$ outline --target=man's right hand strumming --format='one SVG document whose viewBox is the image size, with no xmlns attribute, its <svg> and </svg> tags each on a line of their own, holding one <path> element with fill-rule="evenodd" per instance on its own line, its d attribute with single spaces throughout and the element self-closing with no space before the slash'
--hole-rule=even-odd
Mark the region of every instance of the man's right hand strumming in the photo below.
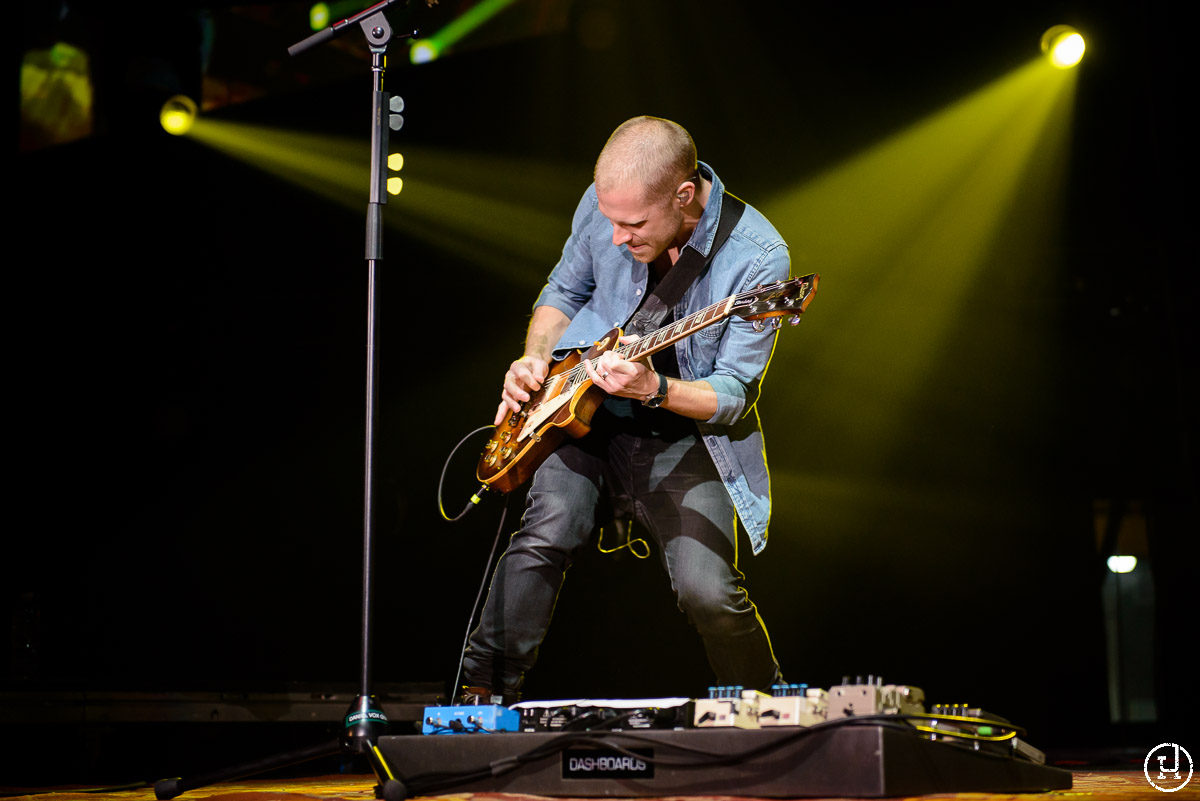
<svg viewBox="0 0 1200 801">
<path fill-rule="evenodd" d="M 502 399 L 495 417 L 494 424 L 499 425 L 506 415 L 512 412 L 519 412 L 522 404 L 530 399 L 530 393 L 540 388 L 549 372 L 549 364 L 538 356 L 526 355 L 512 363 L 505 377 Z"/>
<path fill-rule="evenodd" d="M 512 363 L 505 377 L 502 399 L 497 411 L 494 424 L 498 426 L 507 414 L 520 411 L 521 404 L 530 399 L 530 393 L 540 388 L 548 375 L 553 344 L 559 339 L 569 324 L 569 318 L 555 307 L 541 306 L 534 309 L 526 338 L 525 355 Z"/>
</svg>

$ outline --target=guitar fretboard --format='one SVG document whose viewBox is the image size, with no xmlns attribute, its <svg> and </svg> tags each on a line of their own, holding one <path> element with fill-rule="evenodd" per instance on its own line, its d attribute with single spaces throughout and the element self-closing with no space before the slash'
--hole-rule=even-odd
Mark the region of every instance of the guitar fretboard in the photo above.
<svg viewBox="0 0 1200 801">
<path fill-rule="evenodd" d="M 628 360 L 634 361 L 656 353 L 671 344 L 692 334 L 698 330 L 719 321 L 727 315 L 734 298 L 727 298 L 719 303 L 705 308 L 667 326 L 658 329 L 634 342 L 620 346 L 617 351 Z"/>
<path fill-rule="evenodd" d="M 633 342 L 618 346 L 615 351 L 628 361 L 636 361 L 651 355 L 688 336 L 733 314 L 745 317 L 748 304 L 768 304 L 764 310 L 755 310 L 758 315 L 776 308 L 776 304 L 782 302 L 784 309 L 775 314 L 793 313 L 797 318 L 804 309 L 815 288 L 815 274 L 809 276 L 783 281 L 730 297 L 691 314 L 678 321 L 660 328 Z M 584 361 L 562 374 L 561 378 L 571 390 L 588 380 Z M 595 367 L 600 360 L 598 356 L 585 361 Z M 543 392 L 550 388 L 544 387 Z"/>
</svg>

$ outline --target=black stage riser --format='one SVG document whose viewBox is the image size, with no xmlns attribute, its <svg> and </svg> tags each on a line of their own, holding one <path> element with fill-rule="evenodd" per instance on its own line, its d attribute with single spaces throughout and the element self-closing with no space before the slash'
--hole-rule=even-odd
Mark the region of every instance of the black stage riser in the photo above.
<svg viewBox="0 0 1200 801">
<path fill-rule="evenodd" d="M 629 750 L 649 749 L 653 759 L 677 764 L 654 763 L 652 778 L 574 778 L 564 776 L 570 763 L 560 752 L 499 775 L 438 790 L 504 792 L 577 797 L 628 797 L 726 795 L 789 798 L 809 796 L 877 797 L 964 792 L 1018 793 L 1070 789 L 1072 776 L 1068 771 L 925 739 L 916 733 L 878 725 L 857 725 L 810 730 L 775 728 L 759 730 L 715 729 L 610 733 L 605 741 Z M 402 781 L 418 780 L 421 774 L 467 771 L 543 747 L 561 734 L 505 733 L 381 737 L 379 746 L 392 769 Z M 735 764 L 719 765 L 684 748 L 727 756 L 762 749 Z M 578 755 L 584 746 L 572 745 L 572 753 Z"/>
</svg>

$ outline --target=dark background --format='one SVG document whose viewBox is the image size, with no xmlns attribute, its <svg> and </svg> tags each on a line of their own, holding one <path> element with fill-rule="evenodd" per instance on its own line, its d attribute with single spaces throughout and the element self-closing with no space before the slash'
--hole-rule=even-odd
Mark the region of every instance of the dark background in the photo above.
<svg viewBox="0 0 1200 801">
<path fill-rule="evenodd" d="M 1033 358 L 1054 380 L 1026 418 L 963 438 L 953 390 L 988 337 L 989 315 L 971 316 L 924 389 L 930 403 L 906 420 L 913 441 L 836 492 L 799 495 L 780 475 L 854 472 L 860 455 L 804 404 L 838 379 L 836 370 L 811 377 L 798 396 L 785 387 L 805 380 L 805 332 L 822 325 L 820 296 L 798 332 L 784 332 L 762 404 L 776 489 L 770 548 L 741 562 L 789 680 L 827 687 L 855 674 L 923 687 L 931 701 L 977 704 L 1027 726 L 1033 743 L 1050 750 L 1178 741 L 1196 702 L 1189 642 L 1195 639 L 1194 333 L 1177 108 L 1185 98 L 1172 3 L 1012 3 L 892 5 L 587 1 L 568 4 L 565 28 L 413 67 L 394 57 L 388 86 L 407 99 L 406 125 L 392 143 L 565 163 L 560 239 L 606 133 L 627 117 L 646 112 L 683 121 L 727 183 L 749 202 L 812 176 L 1031 58 L 1044 28 L 1066 21 L 1086 31 L 1090 50 L 1079 72 L 1063 228 L 1053 270 L 1007 314 L 1028 315 L 1053 334 Z M 352 686 L 358 676 L 365 290 L 361 215 L 133 116 L 154 93 L 130 78 L 135 53 L 155 50 L 197 81 L 188 11 L 167 25 L 130 26 L 84 17 L 95 62 L 97 133 L 80 141 L 18 153 L 8 190 L 18 209 L 7 236 L 11 477 L 1 579 L 13 622 L 4 685 L 8 690 L 269 690 L 289 686 Z M 492 496 L 465 522 L 450 526 L 438 516 L 436 490 L 441 465 L 460 436 L 490 420 L 502 370 L 518 350 L 537 285 L 391 231 L 379 280 L 381 302 L 375 680 L 449 682 L 503 501 Z M 712 679 L 700 645 L 675 607 L 658 563 L 586 552 L 570 573 L 527 697 L 698 695 Z M 1110 724 L 1095 501 L 1143 505 L 1156 597 L 1150 659 L 1158 721 L 1134 726 Z M 218 110 L 224 118 L 363 138 L 370 85 L 365 61 L 357 73 Z M 278 60 L 280 48 L 306 35 L 301 22 L 237 44 L 246 62 Z M 597 4 L 622 21 L 607 48 L 580 47 L 580 27 Z M 470 455 L 452 462 L 445 505 L 456 512 L 473 487 Z M 25 47 L 41 43 L 45 21 L 29 18 Z M 460 10 L 447 2 L 429 15 L 437 28 Z M 805 244 L 789 234 L 795 269 Z M 837 292 L 837 275 L 824 274 L 823 293 Z"/>
</svg>

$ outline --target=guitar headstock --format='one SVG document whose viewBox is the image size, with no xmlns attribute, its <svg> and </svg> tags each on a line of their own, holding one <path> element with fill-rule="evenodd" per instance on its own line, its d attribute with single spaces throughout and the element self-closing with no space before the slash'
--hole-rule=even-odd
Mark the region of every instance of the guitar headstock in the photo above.
<svg viewBox="0 0 1200 801">
<path fill-rule="evenodd" d="M 755 322 L 755 330 L 763 331 L 765 320 L 773 318 L 773 327 L 778 328 L 784 316 L 790 317 L 789 322 L 793 325 L 799 323 L 801 314 L 806 310 L 816 291 L 820 276 L 815 273 L 756 287 L 734 297 L 729 313 Z"/>
</svg>

